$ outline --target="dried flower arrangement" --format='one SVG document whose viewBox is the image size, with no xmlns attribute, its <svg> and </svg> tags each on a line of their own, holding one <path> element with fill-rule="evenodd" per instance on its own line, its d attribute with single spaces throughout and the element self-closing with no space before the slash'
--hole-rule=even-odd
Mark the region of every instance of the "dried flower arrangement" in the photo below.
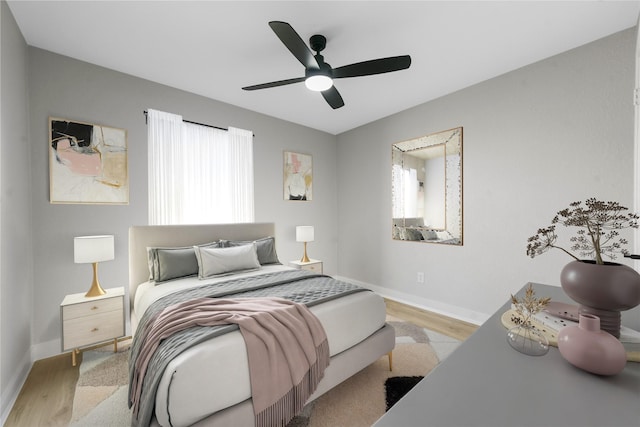
<svg viewBox="0 0 640 427">
<path fill-rule="evenodd" d="M 558 212 L 549 227 L 538 229 L 537 234 L 528 239 L 527 250 L 527 255 L 532 258 L 545 252 L 551 248 L 559 249 L 579 261 L 580 259 L 570 252 L 556 244 L 557 236 L 555 230 L 557 224 L 580 227 L 576 236 L 569 238 L 572 243 L 571 250 L 579 252 L 583 256 L 595 259 L 596 264 L 604 264 L 603 255 L 612 260 L 616 259 L 616 253 L 629 254 L 622 246 L 628 244 L 627 240 L 619 237 L 619 230 L 626 228 L 638 228 L 638 214 L 627 212 L 628 208 L 622 206 L 617 202 L 607 201 L 609 202 L 599 201 L 594 198 L 589 198 L 584 203 L 580 201 L 571 203 L 569 207 Z"/>
<path fill-rule="evenodd" d="M 513 295 L 511 295 L 511 301 L 515 310 L 519 317 L 519 319 L 512 319 L 517 324 L 525 326 L 531 326 L 531 317 L 545 308 L 551 299 L 550 297 L 538 298 L 535 297 L 535 291 L 534 291 L 531 283 L 530 282 L 525 290 L 525 295 L 523 299 L 519 299 Z"/>
</svg>

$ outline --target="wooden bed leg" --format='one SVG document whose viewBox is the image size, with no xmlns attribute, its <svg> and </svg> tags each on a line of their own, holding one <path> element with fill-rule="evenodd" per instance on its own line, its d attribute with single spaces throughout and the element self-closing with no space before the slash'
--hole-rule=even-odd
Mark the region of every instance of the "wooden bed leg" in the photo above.
<svg viewBox="0 0 640 427">
<path fill-rule="evenodd" d="M 392 371 L 392 352 L 390 352 L 388 353 L 389 365 L 389 370 Z"/>
</svg>

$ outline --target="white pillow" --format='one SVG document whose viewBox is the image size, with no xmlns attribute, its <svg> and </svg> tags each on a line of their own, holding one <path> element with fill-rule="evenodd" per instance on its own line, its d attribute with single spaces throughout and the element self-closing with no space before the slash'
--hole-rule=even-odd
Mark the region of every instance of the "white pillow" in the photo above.
<svg viewBox="0 0 640 427">
<path fill-rule="evenodd" d="M 199 268 L 198 275 L 200 279 L 227 274 L 240 271 L 260 268 L 260 264 L 258 260 L 256 243 L 247 245 L 224 248 L 211 248 L 194 246 Z"/>
</svg>

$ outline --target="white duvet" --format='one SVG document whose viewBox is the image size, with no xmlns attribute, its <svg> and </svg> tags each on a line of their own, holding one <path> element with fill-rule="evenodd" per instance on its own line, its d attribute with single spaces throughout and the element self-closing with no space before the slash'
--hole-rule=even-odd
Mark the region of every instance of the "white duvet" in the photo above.
<svg viewBox="0 0 640 427">
<path fill-rule="evenodd" d="M 239 331 L 235 331 L 194 346 L 170 362 L 161 380 L 156 397 L 156 418 L 161 426 L 188 426 L 218 411 L 246 400 L 251 396 L 247 356 L 244 341 Z M 310 308 L 324 326 L 327 335 L 332 356 L 340 353 L 365 339 L 384 325 L 386 314 L 383 298 L 372 292 L 358 292 Z M 134 303 L 134 315 L 139 319 L 147 308 L 158 298 L 178 290 L 208 284 L 211 280 L 202 281 L 192 277 L 160 284 L 146 283 L 138 286 Z M 243 273 L 234 277 L 254 275 L 291 268 L 279 265 L 265 266 L 258 271 Z M 224 281 L 231 278 L 226 276 L 214 280 Z"/>
</svg>

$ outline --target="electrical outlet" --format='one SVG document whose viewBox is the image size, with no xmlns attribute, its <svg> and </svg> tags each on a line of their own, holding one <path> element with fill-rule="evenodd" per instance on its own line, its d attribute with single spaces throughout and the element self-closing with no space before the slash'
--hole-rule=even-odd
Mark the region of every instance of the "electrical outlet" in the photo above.
<svg viewBox="0 0 640 427">
<path fill-rule="evenodd" d="M 418 272 L 417 275 L 417 283 L 424 283 L 424 273 L 422 272 Z"/>
</svg>

